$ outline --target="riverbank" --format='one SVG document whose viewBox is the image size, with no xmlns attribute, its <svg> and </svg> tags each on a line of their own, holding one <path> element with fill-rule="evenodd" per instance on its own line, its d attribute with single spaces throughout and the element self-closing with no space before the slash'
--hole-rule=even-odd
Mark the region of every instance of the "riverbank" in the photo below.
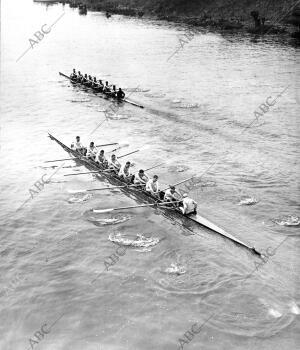
<svg viewBox="0 0 300 350">
<path fill-rule="evenodd" d="M 116 14 L 141 17 L 145 16 L 160 20 L 164 20 L 176 23 L 182 23 L 198 27 L 204 27 L 210 29 L 217 29 L 233 31 L 243 31 L 258 34 L 272 34 L 291 33 L 299 31 L 300 19 L 299 13 L 300 8 L 296 9 L 293 7 L 295 0 L 285 0 L 279 2 L 275 0 L 262 0 L 258 5 L 256 0 L 212 0 L 209 4 L 204 0 L 193 0 L 188 2 L 181 0 L 168 1 L 164 0 L 151 0 L 146 2 L 141 0 L 125 0 L 121 2 L 117 0 L 69 0 L 60 2 L 69 3 L 71 7 L 77 7 L 81 4 L 86 5 L 87 9 L 91 11 L 102 11 L 106 12 L 108 16 Z"/>
</svg>

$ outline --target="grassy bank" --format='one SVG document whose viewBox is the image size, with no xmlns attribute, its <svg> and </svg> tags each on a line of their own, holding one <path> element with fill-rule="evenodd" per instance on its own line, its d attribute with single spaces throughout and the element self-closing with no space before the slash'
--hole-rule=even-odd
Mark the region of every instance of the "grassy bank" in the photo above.
<svg viewBox="0 0 300 350">
<path fill-rule="evenodd" d="M 100 11 L 104 11 L 110 14 L 119 14 L 133 16 L 150 16 L 158 19 L 177 22 L 186 23 L 196 26 L 218 28 L 226 30 L 245 30 L 256 33 L 275 33 L 299 30 L 300 20 L 300 10 L 294 9 L 295 0 L 188 0 L 88 0 L 67 0 L 66 3 L 73 3 L 75 7 L 80 3 L 85 4 L 89 10 Z"/>
</svg>

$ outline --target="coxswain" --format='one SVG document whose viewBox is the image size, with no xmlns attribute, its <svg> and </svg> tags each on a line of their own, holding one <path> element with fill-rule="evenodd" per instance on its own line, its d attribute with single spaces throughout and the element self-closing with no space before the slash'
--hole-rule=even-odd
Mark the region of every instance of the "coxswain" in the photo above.
<svg viewBox="0 0 300 350">
<path fill-rule="evenodd" d="M 131 164 L 128 160 L 125 164 L 126 165 L 121 166 L 120 171 L 119 169 L 119 174 L 118 174 L 120 178 L 122 178 L 127 182 L 131 182 L 132 175 L 130 169 Z"/>
<path fill-rule="evenodd" d="M 87 150 L 87 155 L 86 153 L 87 158 L 94 160 L 96 159 L 97 153 L 98 152 L 96 146 L 95 147 L 94 142 L 90 142 L 90 145 L 88 149 Z"/>
<path fill-rule="evenodd" d="M 117 92 L 117 98 L 120 100 L 124 99 L 125 95 L 124 91 L 120 88 L 119 88 Z"/>
<path fill-rule="evenodd" d="M 140 170 L 134 174 L 134 181 L 133 179 L 134 184 L 136 184 L 140 185 L 145 186 L 149 179 L 147 175 L 145 174 L 144 170 L 140 169 L 142 170 Z"/>
<path fill-rule="evenodd" d="M 117 158 L 115 154 L 112 154 L 111 159 L 108 164 L 109 169 L 110 169 L 114 170 L 117 174 L 118 173 L 121 167 L 121 165 L 120 163 L 117 159 Z"/>
<path fill-rule="evenodd" d="M 70 74 L 70 79 L 74 80 L 78 79 L 77 78 L 76 70 L 74 68 L 73 71 L 71 75 Z"/>
<path fill-rule="evenodd" d="M 164 201 L 169 202 L 178 202 L 180 201 L 182 196 L 181 195 L 176 189 L 175 186 L 170 185 L 168 189 L 165 191 L 164 200 Z M 179 203 L 174 204 L 175 206 L 179 206 Z"/>
<path fill-rule="evenodd" d="M 104 154 L 104 150 L 100 150 L 100 151 L 96 157 L 96 161 L 100 164 L 106 168 L 107 168 L 108 162 Z"/>
<path fill-rule="evenodd" d="M 83 154 L 84 156 L 86 153 L 86 149 L 80 141 L 80 137 L 78 136 L 76 136 L 76 141 L 71 144 L 71 149 L 76 150 L 78 152 Z"/>
<path fill-rule="evenodd" d="M 192 214 L 197 214 L 197 202 L 195 202 L 191 197 L 190 199 L 186 193 L 182 196 L 183 198 L 182 203 L 183 207 L 180 206 L 180 209 L 184 215 Z"/>
<path fill-rule="evenodd" d="M 159 197 L 159 192 L 160 192 L 158 180 L 158 176 L 156 175 L 154 175 L 153 178 L 148 180 L 146 184 L 146 191 L 151 193 L 154 196 Z"/>
</svg>

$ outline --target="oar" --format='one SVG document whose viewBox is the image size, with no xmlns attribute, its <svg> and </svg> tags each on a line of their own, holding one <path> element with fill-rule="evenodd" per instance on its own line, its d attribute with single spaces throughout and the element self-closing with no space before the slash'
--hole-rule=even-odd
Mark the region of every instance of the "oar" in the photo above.
<svg viewBox="0 0 300 350">
<path fill-rule="evenodd" d="M 68 190 L 69 193 L 74 193 L 72 194 L 81 193 L 96 191 L 107 190 L 123 188 L 133 187 L 140 186 L 139 184 L 131 184 L 131 185 L 113 186 L 109 187 L 105 187 L 92 189 L 74 190 Z"/>
<path fill-rule="evenodd" d="M 43 162 L 46 163 L 55 162 L 69 160 L 74 160 L 80 158 L 78 157 L 72 157 L 74 158 L 59 159 L 47 161 Z"/>
<path fill-rule="evenodd" d="M 117 208 L 101 209 L 103 210 L 96 209 L 92 209 L 93 212 L 98 213 L 105 213 L 113 211 L 123 210 L 136 208 L 147 207 L 154 206 L 158 206 L 162 205 L 169 204 L 179 203 L 181 201 L 174 201 L 172 202 L 165 202 L 149 204 L 135 206 L 121 207 Z"/>
<path fill-rule="evenodd" d="M 123 101 L 138 107 L 140 108 L 144 108 L 144 106 L 138 104 L 133 102 L 126 99 L 123 99 Z"/>
<path fill-rule="evenodd" d="M 165 164 L 166 163 L 162 163 L 158 164 L 154 166 L 144 170 L 145 172 L 153 169 Z"/>
<path fill-rule="evenodd" d="M 66 174 L 63 176 L 74 176 L 84 174 L 100 173 L 102 172 L 100 171 L 90 171 L 88 172 L 84 172 L 74 173 Z"/>
<path fill-rule="evenodd" d="M 117 145 L 119 143 L 111 143 L 107 144 L 98 145 L 95 147 L 101 147 L 113 145 Z"/>
<path fill-rule="evenodd" d="M 196 175 L 191 176 L 193 177 L 188 178 L 177 183 L 173 184 L 173 186 L 176 186 L 185 182 L 195 177 Z M 161 191 L 164 191 L 170 188 L 170 186 L 167 187 Z"/>
<path fill-rule="evenodd" d="M 119 159 L 134 153 L 139 152 L 139 150 L 135 150 L 137 151 L 133 151 L 129 153 L 125 154 L 121 156 L 116 157 Z"/>
</svg>

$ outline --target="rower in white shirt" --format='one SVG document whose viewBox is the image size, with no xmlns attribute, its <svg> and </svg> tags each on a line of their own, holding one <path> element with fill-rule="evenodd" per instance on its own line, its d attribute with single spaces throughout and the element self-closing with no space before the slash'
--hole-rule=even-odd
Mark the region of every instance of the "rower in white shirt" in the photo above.
<svg viewBox="0 0 300 350">
<path fill-rule="evenodd" d="M 101 151 L 97 154 L 96 159 L 96 160 L 98 163 L 106 168 L 107 168 L 108 164 L 108 162 L 104 154 L 104 150 L 99 150 Z"/>
<path fill-rule="evenodd" d="M 117 173 L 118 173 L 121 167 L 121 163 L 117 160 L 117 158 L 115 154 L 112 154 L 111 159 L 108 164 L 109 169 L 111 169 L 115 171 Z"/>
<path fill-rule="evenodd" d="M 94 160 L 96 159 L 97 153 L 98 151 L 95 145 L 94 146 L 94 142 L 90 142 L 90 145 L 87 151 L 87 155 L 86 153 L 87 158 Z"/>
<path fill-rule="evenodd" d="M 183 194 L 183 202 L 182 200 L 183 207 L 180 207 L 180 209 L 184 215 L 192 214 L 197 214 L 197 201 L 196 203 L 193 199 L 189 198 L 187 194 L 185 194 L 187 193 Z"/>
<path fill-rule="evenodd" d="M 80 141 L 80 137 L 78 136 L 76 136 L 76 141 L 71 144 L 71 149 L 72 149 L 84 154 L 86 153 L 86 149 Z"/>
<path fill-rule="evenodd" d="M 126 182 L 130 182 L 132 177 L 132 175 L 130 169 L 131 164 L 128 160 L 125 164 L 126 165 L 121 166 L 121 167 L 118 174 L 119 176 L 119 177 L 123 178 Z"/>
<path fill-rule="evenodd" d="M 139 170 L 139 171 L 135 173 L 134 178 L 134 184 L 136 184 L 140 185 L 145 186 L 149 179 L 147 175 L 145 174 L 144 170 L 140 169 L 142 170 Z"/>
<path fill-rule="evenodd" d="M 178 202 L 180 201 L 182 197 L 180 193 L 176 190 L 175 186 L 170 185 L 168 189 L 165 191 L 164 200 L 164 201 L 168 202 Z M 179 206 L 179 203 L 173 203 L 175 207 L 176 206 Z"/>
<path fill-rule="evenodd" d="M 153 196 L 158 197 L 159 197 L 159 193 L 160 189 L 159 190 L 158 176 L 156 175 L 154 175 L 153 178 L 148 180 L 146 184 L 146 191 L 151 193 Z"/>
</svg>

